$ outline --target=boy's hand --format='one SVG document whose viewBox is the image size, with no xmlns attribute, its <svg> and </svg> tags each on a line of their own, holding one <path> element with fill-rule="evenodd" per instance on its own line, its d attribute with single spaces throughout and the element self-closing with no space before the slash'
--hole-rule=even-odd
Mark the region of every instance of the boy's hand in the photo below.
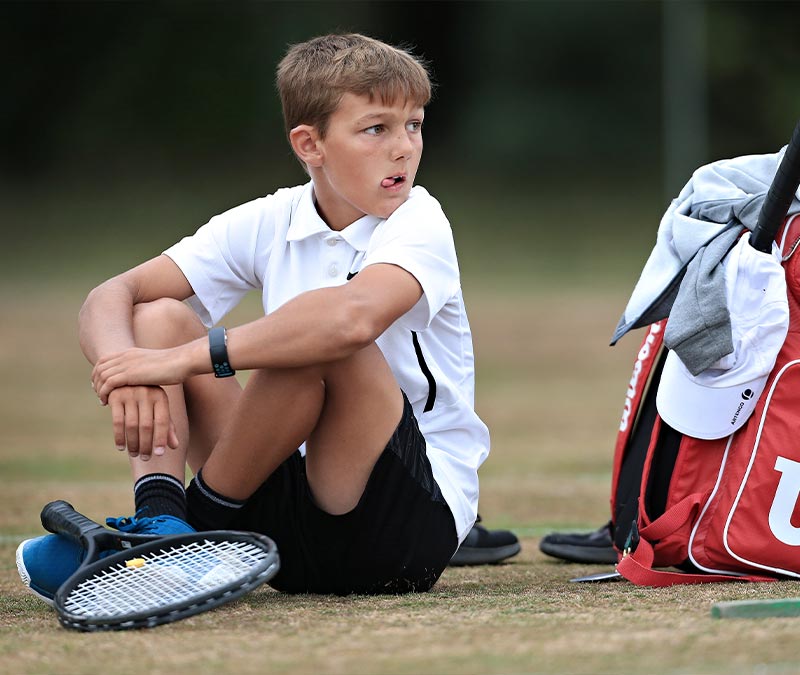
<svg viewBox="0 0 800 675">
<path fill-rule="evenodd" d="M 109 396 L 115 388 L 134 385 L 165 385 L 181 383 L 196 372 L 191 372 L 190 361 L 186 358 L 187 350 L 179 347 L 170 349 L 152 349 L 132 348 L 122 352 L 101 358 L 96 363 L 92 373 L 92 385 L 102 405 L 108 405 Z"/>
<path fill-rule="evenodd" d="M 160 386 L 123 386 L 113 390 L 108 397 L 108 404 L 111 409 L 115 444 L 118 450 L 122 451 L 127 449 L 129 456 L 149 460 L 151 454 L 163 455 L 167 447 L 175 449 L 179 443 L 176 431 L 171 419 L 167 395 Z"/>
</svg>

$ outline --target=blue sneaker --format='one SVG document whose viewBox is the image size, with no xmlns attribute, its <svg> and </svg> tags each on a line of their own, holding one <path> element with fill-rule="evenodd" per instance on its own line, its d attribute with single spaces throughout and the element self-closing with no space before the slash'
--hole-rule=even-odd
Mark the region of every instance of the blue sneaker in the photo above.
<svg viewBox="0 0 800 675">
<path fill-rule="evenodd" d="M 196 530 L 183 520 L 173 516 L 164 515 L 153 517 L 132 517 L 106 518 L 106 525 L 122 532 L 136 534 L 165 536 L 196 532 Z"/>
<path fill-rule="evenodd" d="M 53 599 L 57 590 L 79 567 L 85 556 L 85 549 L 79 544 L 64 536 L 50 534 L 23 541 L 18 547 L 16 553 L 16 561 L 19 574 L 23 582 L 32 592 L 49 605 L 53 605 Z M 155 517 L 133 517 L 107 518 L 106 522 L 108 526 L 126 533 L 154 535 L 163 536 L 196 532 L 193 528 L 184 521 L 172 516 L 163 515 Z M 116 552 L 110 550 L 107 555 Z"/>
<path fill-rule="evenodd" d="M 52 606 L 54 596 L 59 587 L 78 569 L 85 555 L 85 550 L 81 545 L 64 536 L 51 534 L 23 541 L 18 547 L 16 553 L 16 562 L 19 574 L 24 584 L 43 601 Z"/>
</svg>

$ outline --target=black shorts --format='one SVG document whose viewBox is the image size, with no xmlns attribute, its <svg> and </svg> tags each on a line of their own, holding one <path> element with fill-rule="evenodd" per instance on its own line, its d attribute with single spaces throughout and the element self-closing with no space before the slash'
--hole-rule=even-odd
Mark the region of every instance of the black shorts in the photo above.
<svg viewBox="0 0 800 675">
<path fill-rule="evenodd" d="M 304 457 L 298 452 L 289 457 L 267 480 L 242 508 L 231 528 L 261 532 L 276 541 L 282 568 L 270 583 L 275 589 L 289 593 L 362 594 L 399 593 L 430 590 L 448 564 L 458 545 L 453 517 L 434 478 L 425 450 L 426 446 L 409 402 L 404 395 L 404 409 L 401 421 L 373 469 L 361 499 L 352 511 L 341 515 L 329 515 L 315 504 L 307 481 Z"/>
</svg>

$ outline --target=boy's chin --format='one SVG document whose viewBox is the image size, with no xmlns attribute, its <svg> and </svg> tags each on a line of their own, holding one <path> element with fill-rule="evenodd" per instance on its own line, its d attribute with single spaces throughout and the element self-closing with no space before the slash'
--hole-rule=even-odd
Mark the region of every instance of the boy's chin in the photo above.
<svg viewBox="0 0 800 675">
<path fill-rule="evenodd" d="M 384 219 L 388 219 L 409 197 L 408 193 L 400 195 L 379 205 L 375 210 L 377 212 L 369 214 Z"/>
<path fill-rule="evenodd" d="M 389 218 L 399 207 L 402 203 L 402 202 L 389 207 L 383 208 L 378 211 L 377 209 L 375 213 L 371 213 L 370 215 L 384 220 Z"/>
</svg>

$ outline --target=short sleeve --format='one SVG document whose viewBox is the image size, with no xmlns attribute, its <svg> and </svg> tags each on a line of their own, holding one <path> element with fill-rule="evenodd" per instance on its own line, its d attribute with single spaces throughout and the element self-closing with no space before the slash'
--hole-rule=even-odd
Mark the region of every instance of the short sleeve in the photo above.
<svg viewBox="0 0 800 675">
<path fill-rule="evenodd" d="M 260 287 L 263 280 L 264 269 L 274 238 L 276 210 L 278 206 L 273 195 L 244 204 L 214 217 L 193 235 L 186 237 L 163 252 L 176 263 L 188 280 L 195 295 L 188 301 L 208 328 L 216 323 L 240 302 L 247 292 Z"/>
<path fill-rule="evenodd" d="M 382 263 L 394 264 L 404 269 L 414 276 L 422 287 L 423 295 L 416 305 L 397 321 L 410 330 L 421 331 L 426 329 L 435 316 L 460 289 L 460 277 L 451 227 L 437 200 L 430 196 L 424 188 L 416 186 L 408 200 L 376 228 L 366 254 L 363 267 L 373 264 Z"/>
</svg>

